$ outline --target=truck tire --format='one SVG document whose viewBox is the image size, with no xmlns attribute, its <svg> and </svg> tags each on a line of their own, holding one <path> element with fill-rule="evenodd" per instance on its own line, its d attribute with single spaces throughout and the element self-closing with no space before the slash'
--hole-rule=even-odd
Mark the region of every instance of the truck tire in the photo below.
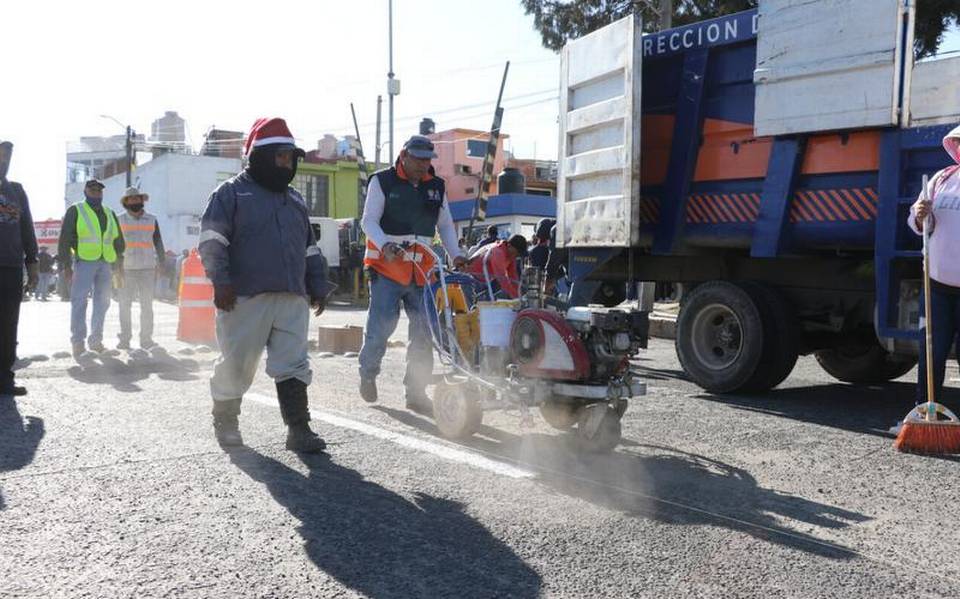
<svg viewBox="0 0 960 599">
<path fill-rule="evenodd" d="M 772 287 L 756 282 L 745 282 L 740 285 L 749 293 L 760 310 L 764 328 L 763 352 L 760 363 L 754 374 L 741 390 L 745 392 L 760 393 L 774 388 L 787 378 L 795 366 L 799 355 L 800 337 L 799 323 L 793 308 L 785 297 Z"/>
<path fill-rule="evenodd" d="M 596 290 L 590 303 L 602 305 L 605 307 L 615 307 L 626 301 L 626 284 L 614 282 L 603 282 Z"/>
<path fill-rule="evenodd" d="M 892 355 L 878 344 L 867 346 L 850 346 L 817 351 L 815 357 L 822 368 L 829 374 L 840 381 L 861 384 L 873 384 L 885 382 L 898 378 L 911 370 L 918 363 L 916 358 Z"/>
<path fill-rule="evenodd" d="M 678 316 L 676 335 L 676 350 L 681 365 L 688 376 L 703 389 L 715 393 L 726 393 L 741 390 L 752 378 L 761 362 L 764 351 L 764 331 L 763 318 L 755 300 L 745 289 L 726 281 L 712 281 L 698 285 L 688 294 Z"/>
</svg>

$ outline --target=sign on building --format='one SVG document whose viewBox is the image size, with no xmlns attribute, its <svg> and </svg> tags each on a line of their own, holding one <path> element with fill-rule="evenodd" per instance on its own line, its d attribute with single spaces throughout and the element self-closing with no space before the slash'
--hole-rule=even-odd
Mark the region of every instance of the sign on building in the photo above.
<svg viewBox="0 0 960 599">
<path fill-rule="evenodd" d="M 50 248 L 55 248 L 58 242 L 59 238 L 62 221 L 50 219 L 44 221 L 34 222 L 34 229 L 38 244 L 46 246 Z"/>
</svg>

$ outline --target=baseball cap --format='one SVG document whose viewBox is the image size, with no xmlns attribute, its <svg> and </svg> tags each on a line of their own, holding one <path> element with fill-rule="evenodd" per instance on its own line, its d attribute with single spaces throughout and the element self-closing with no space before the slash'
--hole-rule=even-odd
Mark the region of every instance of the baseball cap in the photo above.
<svg viewBox="0 0 960 599">
<path fill-rule="evenodd" d="M 105 185 L 99 180 L 95 178 L 91 178 L 86 181 L 84 186 L 85 188 L 98 187 L 101 189 L 105 188 Z"/>
<path fill-rule="evenodd" d="M 434 151 L 434 143 L 428 138 L 421 135 L 414 135 L 404 144 L 403 149 L 413 156 L 422 159 L 435 158 L 438 156 Z"/>
</svg>

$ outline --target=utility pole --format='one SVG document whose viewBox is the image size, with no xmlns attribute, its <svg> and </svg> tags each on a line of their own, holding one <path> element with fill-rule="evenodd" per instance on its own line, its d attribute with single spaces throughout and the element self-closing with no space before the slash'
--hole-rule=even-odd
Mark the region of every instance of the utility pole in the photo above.
<svg viewBox="0 0 960 599">
<path fill-rule="evenodd" d="M 375 149 L 375 169 L 380 171 L 381 141 L 381 117 L 382 95 L 377 96 L 376 126 Z"/>
<path fill-rule="evenodd" d="M 353 103 L 351 101 L 350 105 L 352 117 L 355 129 L 357 148 L 358 180 L 358 214 L 363 215 L 368 182 L 368 174 L 357 120 Z"/>
<path fill-rule="evenodd" d="M 387 87 L 387 91 L 389 99 L 388 109 L 389 127 L 389 152 L 391 162 L 395 156 L 394 151 L 394 97 L 400 93 L 400 81 L 394 78 L 395 74 L 393 70 L 393 12 L 392 8 L 393 0 L 388 0 L 389 38 L 389 66 Z"/>
<path fill-rule="evenodd" d="M 660 18 L 659 22 L 661 32 L 662 30 L 671 29 L 672 25 L 673 0 L 660 0 L 660 6 L 659 10 L 660 14 Z"/>
<path fill-rule="evenodd" d="M 128 125 L 126 129 L 126 186 L 130 188 L 132 180 L 133 156 L 133 139 L 132 137 L 133 133 L 132 128 Z"/>
</svg>

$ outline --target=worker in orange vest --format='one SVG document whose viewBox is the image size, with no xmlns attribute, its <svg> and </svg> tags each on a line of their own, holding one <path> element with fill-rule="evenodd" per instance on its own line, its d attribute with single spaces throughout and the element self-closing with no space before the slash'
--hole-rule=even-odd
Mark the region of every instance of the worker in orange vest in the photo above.
<svg viewBox="0 0 960 599">
<path fill-rule="evenodd" d="M 428 137 L 416 135 L 406 142 L 394 166 L 374 174 L 368 187 L 361 226 L 368 240 L 364 264 L 370 280 L 370 302 L 363 346 L 359 355 L 360 395 L 367 403 L 378 400 L 376 381 L 389 337 L 396 329 L 402 304 L 409 320 L 405 384 L 407 408 L 422 414 L 432 414 L 432 405 L 424 390 L 432 373 L 433 355 L 423 303 L 423 286 L 427 283 L 425 275 L 433 265 L 433 257 L 422 248 L 431 246 L 434 237 L 438 231 L 443 245 L 457 269 L 467 263 L 458 243 L 458 238 L 445 193 L 445 182 L 435 174 L 430 161 L 436 157 L 433 144 Z"/>
</svg>

